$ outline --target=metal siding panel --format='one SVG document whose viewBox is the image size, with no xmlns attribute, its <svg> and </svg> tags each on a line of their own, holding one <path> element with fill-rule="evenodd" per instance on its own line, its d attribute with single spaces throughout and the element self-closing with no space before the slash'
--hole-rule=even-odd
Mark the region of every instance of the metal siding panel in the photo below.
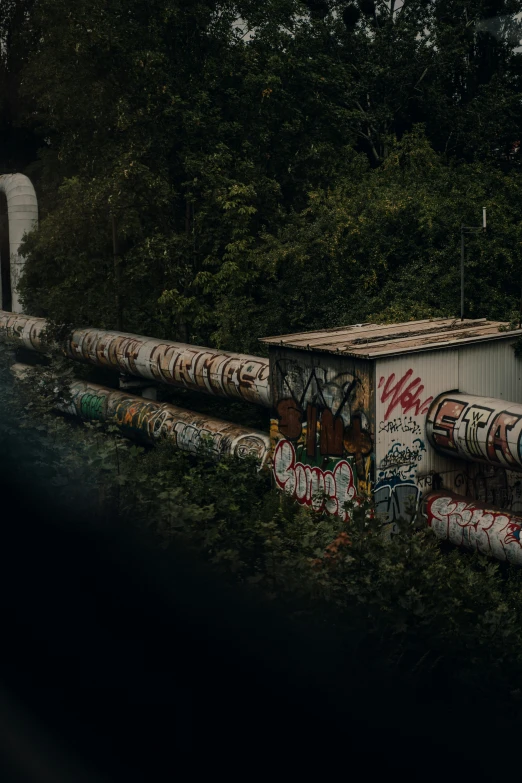
<svg viewBox="0 0 522 783">
<path fill-rule="evenodd" d="M 514 340 L 502 340 L 492 344 L 487 343 L 459 348 L 459 392 L 467 394 L 498 398 L 517 403 L 522 403 L 522 361 L 514 356 L 512 345 Z"/>
<path fill-rule="evenodd" d="M 505 399 L 508 407 L 510 403 L 522 403 L 522 362 L 514 357 L 512 347 L 513 339 L 494 343 L 458 348 L 451 350 L 380 359 L 376 367 L 376 443 L 375 447 L 376 467 L 375 497 L 377 510 L 387 512 L 389 522 L 404 509 L 408 482 L 413 487 L 408 496 L 418 500 L 429 492 L 433 485 L 433 474 L 439 474 L 442 489 L 516 513 L 522 512 L 522 483 L 520 475 L 500 467 L 472 463 L 437 454 L 426 439 L 426 413 L 421 414 L 425 401 L 444 392 L 457 391 L 469 394 Z M 411 384 L 418 378 L 419 382 L 408 391 L 407 383 L 395 396 L 391 394 L 383 401 L 386 390 L 386 381 L 392 373 L 396 375 L 388 393 L 410 368 L 414 372 L 408 379 Z M 385 417 L 391 402 L 395 402 L 395 408 Z M 401 448 L 405 461 L 401 465 Z M 421 449 L 420 440 L 426 449 Z"/>
<path fill-rule="evenodd" d="M 444 474 L 454 473 L 458 466 L 453 460 L 438 455 L 427 441 L 425 431 L 426 414 L 431 401 L 442 392 L 455 389 L 458 383 L 458 352 L 453 350 L 422 354 L 404 355 L 393 358 L 383 358 L 376 363 L 375 391 L 375 457 L 376 463 L 374 493 L 377 513 L 385 515 L 386 520 L 390 522 L 408 513 L 409 499 L 419 500 L 420 496 L 432 488 L 432 473 Z"/>
</svg>

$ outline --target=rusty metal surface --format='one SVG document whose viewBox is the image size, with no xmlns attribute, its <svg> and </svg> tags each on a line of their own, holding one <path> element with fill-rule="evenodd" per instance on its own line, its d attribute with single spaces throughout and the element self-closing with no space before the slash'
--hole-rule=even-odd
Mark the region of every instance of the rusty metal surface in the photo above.
<svg viewBox="0 0 522 783">
<path fill-rule="evenodd" d="M 153 444 L 164 438 L 169 438 L 179 450 L 195 454 L 204 440 L 207 443 L 214 457 L 218 458 L 223 455 L 234 455 L 240 458 L 254 457 L 262 469 L 269 465 L 271 444 L 268 434 L 187 410 L 170 404 L 160 403 L 91 383 L 76 381 L 71 384 L 72 402 L 58 410 L 91 421 L 101 421 L 118 426 L 124 434 L 130 437 L 137 436 Z M 18 363 L 10 367 L 13 374 L 18 377 L 28 371 L 28 366 Z"/>
<path fill-rule="evenodd" d="M 509 332 L 500 332 L 499 327 L 508 324 L 484 319 L 468 320 L 438 318 L 389 325 L 363 324 L 343 327 L 327 330 L 261 338 L 260 342 L 268 345 L 353 356 L 369 359 L 390 355 L 466 345 L 484 341 L 512 338 L 522 334 L 522 330 L 513 330 Z"/>
<path fill-rule="evenodd" d="M 240 399 L 270 407 L 269 364 L 268 359 L 247 355 L 219 351 L 209 348 L 117 332 L 88 328 L 74 330 L 66 343 L 66 355 L 72 359 L 116 370 L 122 373 L 227 398 Z M 44 319 L 0 311 L 0 335 L 18 339 L 26 348 L 38 351 L 43 350 L 41 337 L 46 324 Z"/>
<path fill-rule="evenodd" d="M 522 566 L 522 554 L 521 537 L 522 517 L 514 515 L 508 511 L 488 507 L 471 499 L 445 491 L 429 493 L 425 501 L 425 512 L 428 523 L 438 538 L 450 541 L 455 545 L 478 551 L 484 554 Z"/>
<path fill-rule="evenodd" d="M 476 396 L 458 393 L 442 393 L 431 403 L 426 420 L 426 434 L 429 442 L 436 451 L 447 456 L 474 462 L 489 463 L 511 471 L 522 471 L 522 405 L 508 402 L 501 399 Z"/>
</svg>

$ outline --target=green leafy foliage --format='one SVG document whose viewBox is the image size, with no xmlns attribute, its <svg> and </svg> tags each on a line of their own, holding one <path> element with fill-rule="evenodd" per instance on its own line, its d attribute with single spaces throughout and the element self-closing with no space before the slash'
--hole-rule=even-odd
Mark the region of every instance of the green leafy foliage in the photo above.
<svg viewBox="0 0 522 783">
<path fill-rule="evenodd" d="M 73 10 L 65 0 L 41 0 L 27 6 L 23 35 L 39 42 L 21 60 L 17 88 L 24 101 L 17 120 L 41 139 L 40 159 L 32 168 L 42 209 L 40 227 L 26 242 L 27 266 L 21 290 L 27 310 L 62 322 L 115 327 L 121 301 L 123 330 L 254 352 L 258 336 L 356 321 L 425 317 L 458 312 L 459 223 L 475 225 L 487 205 L 490 229 L 486 239 L 469 238 L 468 315 L 503 317 L 513 309 L 519 277 L 518 165 L 504 159 L 520 128 L 520 2 L 472 0 L 363 4 L 332 2 L 313 4 L 289 0 L 207 3 L 158 0 L 78 0 Z M 21 30 L 11 7 L 2 24 L 6 31 Z M 112 218 L 117 224 L 119 264 L 113 263 Z"/>
<path fill-rule="evenodd" d="M 340 179 L 335 187 L 311 192 L 308 207 L 291 217 L 277 235 L 265 234 L 263 252 L 278 271 L 280 284 L 272 293 L 269 316 L 280 325 L 279 332 L 367 321 L 397 321 L 437 316 L 452 316 L 460 310 L 460 224 L 474 226 L 481 222 L 483 205 L 488 209 L 488 233 L 467 236 L 466 285 L 466 316 L 508 318 L 518 306 L 519 291 L 512 281 L 518 279 L 521 265 L 521 240 L 518 203 L 519 174 L 504 174 L 486 163 L 446 163 L 433 151 L 420 125 L 391 146 L 387 160 L 377 169 L 369 169 L 361 158 L 355 159 L 356 177 Z"/>
</svg>

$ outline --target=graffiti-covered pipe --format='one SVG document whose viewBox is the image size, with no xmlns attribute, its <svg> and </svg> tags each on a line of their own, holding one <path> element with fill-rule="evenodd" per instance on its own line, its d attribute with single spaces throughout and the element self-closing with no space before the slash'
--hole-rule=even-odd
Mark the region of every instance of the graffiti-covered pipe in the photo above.
<svg viewBox="0 0 522 783">
<path fill-rule="evenodd" d="M 138 436 L 152 445 L 167 437 L 182 451 L 196 453 L 202 443 L 206 442 L 216 458 L 225 455 L 234 455 L 240 458 L 255 457 L 261 469 L 267 467 L 270 459 L 270 438 L 268 434 L 187 410 L 170 404 L 156 402 L 88 382 L 74 381 L 71 385 L 71 403 L 56 407 L 61 411 L 88 421 L 101 421 L 118 426 L 123 434 L 129 437 Z M 29 371 L 28 365 L 17 363 L 11 366 L 12 373 L 19 378 Z"/>
<path fill-rule="evenodd" d="M 0 192 L 4 193 L 7 201 L 10 259 L 10 275 L 12 302 L 12 309 L 15 314 L 21 312 L 17 289 L 25 261 L 24 257 L 20 255 L 19 250 L 24 234 L 29 232 L 38 224 L 38 209 L 35 191 L 31 181 L 24 175 L 20 174 L 0 175 Z M 1 284 L 0 286 L 0 302 L 1 300 Z"/>
<path fill-rule="evenodd" d="M 514 471 L 522 471 L 522 405 L 512 403 L 499 399 L 450 392 L 439 395 L 430 406 L 426 421 L 426 435 L 432 447 L 440 453 L 451 457 L 475 462 L 488 463 Z"/>
<path fill-rule="evenodd" d="M 490 508 L 471 499 L 445 491 L 431 492 L 425 499 L 425 512 L 428 523 L 438 538 L 450 541 L 452 544 L 473 550 L 477 550 L 483 554 L 522 566 L 522 553 L 521 538 L 522 518 L 514 515 L 508 511 Z"/>
<path fill-rule="evenodd" d="M 267 358 L 220 351 L 205 347 L 92 328 L 73 330 L 65 342 L 65 353 L 69 358 L 155 381 L 233 399 L 241 399 L 264 406 L 270 407 L 269 364 Z M 0 335 L 16 339 L 28 350 L 45 351 L 42 339 L 46 323 L 45 319 L 0 311 Z"/>
</svg>

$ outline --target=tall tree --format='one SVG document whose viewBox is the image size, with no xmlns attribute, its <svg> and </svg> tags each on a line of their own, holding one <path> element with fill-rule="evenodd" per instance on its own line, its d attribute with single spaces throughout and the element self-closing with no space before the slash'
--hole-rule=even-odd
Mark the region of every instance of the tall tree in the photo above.
<svg viewBox="0 0 522 783">
<path fill-rule="evenodd" d="M 29 240 L 24 292 L 28 309 L 62 320 L 113 326 L 118 322 L 118 284 L 125 330 L 252 350 L 259 335 L 380 313 L 440 312 L 444 307 L 430 299 L 433 248 L 441 248 L 439 278 L 452 282 L 454 224 L 446 221 L 447 240 L 426 238 L 417 224 L 425 220 L 403 188 L 417 194 L 428 215 L 440 210 L 460 220 L 475 201 L 430 195 L 422 181 L 437 172 L 438 184 L 450 187 L 458 169 L 461 184 L 467 181 L 452 159 L 479 166 L 469 170 L 477 194 L 481 175 L 489 182 L 486 196 L 505 204 L 505 183 L 484 161 L 519 131 L 520 107 L 517 0 L 486 4 L 485 0 L 406 0 L 402 3 L 328 0 L 314 3 L 295 0 L 240 1 L 136 0 L 36 0 L 30 22 L 34 44 L 22 81 L 29 112 L 44 142 L 38 172 L 44 212 L 39 231 Z M 395 164 L 397 145 L 419 123 L 426 125 L 426 139 L 400 148 L 424 163 L 398 187 L 406 168 Z M 113 218 L 117 226 L 121 261 L 115 272 L 112 239 Z M 512 239 L 514 214 L 508 208 L 504 228 Z M 394 197 L 408 209 L 388 207 Z M 324 253 L 326 238 L 335 244 Z M 370 178 L 368 160 L 377 177 Z"/>
<path fill-rule="evenodd" d="M 28 250 L 31 256 L 25 287 L 27 305 L 62 319 L 114 323 L 115 314 L 109 218 L 116 214 L 124 252 L 121 281 L 125 328 L 198 340 L 208 339 L 244 347 L 252 341 L 251 323 L 267 303 L 259 300 L 259 285 L 271 272 L 260 266 L 255 250 L 263 227 L 277 228 L 291 206 L 304 206 L 308 189 L 331 182 L 343 168 L 343 152 L 353 139 L 338 100 L 350 75 L 344 71 L 329 79 L 329 55 L 314 51 L 318 38 L 306 25 L 299 34 L 281 24 L 285 16 L 259 18 L 259 30 L 248 42 L 236 24 L 238 12 L 235 3 L 196 3 L 132 0 L 79 2 L 72 8 L 63 0 L 38 0 L 34 23 L 40 29 L 39 44 L 25 73 L 26 93 L 36 108 L 35 117 L 49 143 L 42 153 L 42 169 L 48 172 L 49 187 L 62 179 L 59 195 Z"/>
<path fill-rule="evenodd" d="M 438 150 L 465 157 L 490 155 L 517 136 L 522 117 L 519 96 L 522 59 L 518 49 L 522 39 L 521 13 L 522 3 L 518 0 L 354 0 L 347 2 L 339 0 L 307 0 L 311 22 L 335 50 L 337 59 L 351 70 L 356 84 L 348 83 L 344 103 L 351 111 L 353 128 L 360 141 L 360 148 L 367 152 L 374 165 L 379 165 L 387 156 L 392 138 L 399 138 L 417 122 L 426 122 L 428 135 Z"/>
<path fill-rule="evenodd" d="M 520 99 L 522 68 L 522 57 L 519 50 L 522 39 L 521 13 L 522 5 L 518 0 L 439 0 L 435 7 L 431 39 L 437 52 L 437 67 L 430 81 L 424 104 L 424 118 L 427 123 L 428 133 L 437 149 L 469 159 L 497 158 L 518 138 L 522 114 Z"/>
<path fill-rule="evenodd" d="M 466 277 L 466 314 L 470 317 L 490 317 L 508 320 L 519 312 L 522 252 L 522 231 L 518 206 L 522 193 L 522 179 L 517 171 L 506 175 L 490 163 L 447 163 L 433 151 L 421 128 L 417 128 L 392 147 L 385 163 L 375 170 L 361 165 L 357 179 L 340 179 L 335 188 L 313 192 L 308 207 L 290 220 L 277 236 L 267 235 L 265 252 L 271 264 L 278 268 L 280 282 L 272 297 L 272 317 L 286 330 L 310 329 L 371 320 L 397 321 L 435 316 L 458 316 L 460 301 L 459 253 L 460 223 L 479 225 L 483 206 L 488 207 L 488 235 L 469 236 L 467 244 Z"/>
</svg>

